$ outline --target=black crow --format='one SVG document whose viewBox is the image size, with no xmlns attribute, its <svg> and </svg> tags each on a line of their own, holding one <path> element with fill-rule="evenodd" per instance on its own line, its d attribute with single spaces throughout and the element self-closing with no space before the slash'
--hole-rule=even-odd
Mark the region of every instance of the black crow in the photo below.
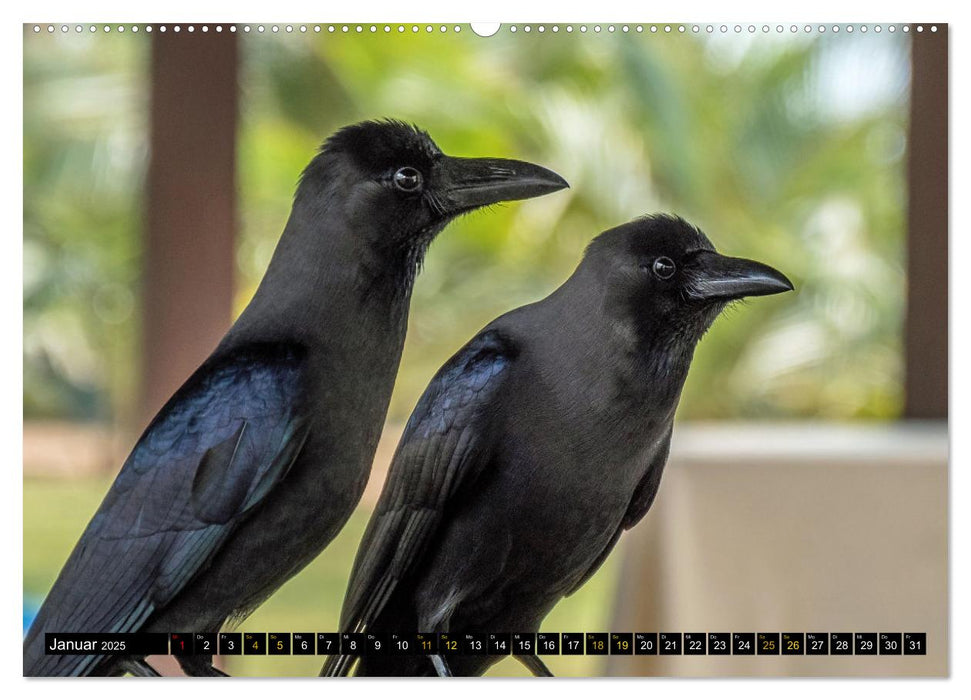
<svg viewBox="0 0 971 700">
<path fill-rule="evenodd" d="M 787 277 L 762 263 L 719 255 L 703 233 L 680 218 L 653 215 L 610 230 L 595 238 L 574 274 L 546 299 L 509 312 L 489 324 L 442 367 L 419 401 L 403 433 L 385 485 L 358 551 L 342 611 L 341 631 L 358 633 L 533 632 L 561 598 L 577 590 L 602 564 L 621 534 L 642 519 L 656 496 L 671 438 L 674 415 L 696 345 L 726 304 L 743 297 L 773 294 L 793 289 Z M 479 675 L 502 657 L 492 656 L 386 656 L 363 656 L 356 675 Z M 348 675 L 355 658 L 333 655 L 324 666 L 323 675 Z M 549 673 L 537 656 L 519 658 L 538 676 Z"/>
<path fill-rule="evenodd" d="M 28 676 L 154 674 L 144 659 L 115 655 L 45 656 L 44 632 L 215 632 L 230 618 L 242 619 L 325 548 L 342 527 L 362 494 L 385 418 L 405 336 L 413 280 L 430 242 L 455 216 L 498 201 L 535 197 L 568 186 L 561 177 L 537 165 L 511 160 L 446 157 L 425 132 L 394 120 L 350 125 L 331 136 L 303 172 L 288 222 L 256 295 L 215 350 L 160 411 L 142 435 L 63 568 L 24 641 L 24 673 Z M 207 655 L 181 658 L 183 669 L 193 675 L 219 675 Z"/>
</svg>

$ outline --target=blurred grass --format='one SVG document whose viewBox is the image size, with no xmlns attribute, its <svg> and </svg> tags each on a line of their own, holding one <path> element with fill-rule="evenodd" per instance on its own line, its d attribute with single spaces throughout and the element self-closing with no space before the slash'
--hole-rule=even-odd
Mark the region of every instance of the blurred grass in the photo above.
<svg viewBox="0 0 971 700">
<path fill-rule="evenodd" d="M 53 582 L 75 543 L 109 487 L 113 477 L 99 476 L 74 479 L 47 479 L 27 478 L 24 482 L 24 595 L 39 602 Z M 319 632 L 337 630 L 339 611 L 353 558 L 368 517 L 367 509 L 359 507 L 343 530 L 324 553 L 284 586 L 239 627 L 239 631 L 282 632 Z M 563 601 L 548 617 L 542 629 L 553 632 L 607 631 L 620 553 L 615 552 L 598 574 L 577 594 Z M 316 676 L 324 657 L 248 657 L 227 658 L 226 669 L 234 676 Z M 602 672 L 602 657 L 544 657 L 549 667 L 557 676 L 590 676 Z M 489 676 L 528 676 L 521 665 L 511 659 L 494 666 Z"/>
</svg>

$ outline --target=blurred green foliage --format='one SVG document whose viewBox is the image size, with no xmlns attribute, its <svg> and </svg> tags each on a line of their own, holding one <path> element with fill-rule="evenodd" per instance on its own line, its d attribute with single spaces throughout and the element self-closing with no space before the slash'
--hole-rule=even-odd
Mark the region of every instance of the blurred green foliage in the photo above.
<svg viewBox="0 0 971 700">
<path fill-rule="evenodd" d="M 150 48 L 143 39 L 94 36 L 35 36 L 28 33 L 24 43 L 24 418 L 54 416 L 82 420 L 104 420 L 131 407 L 137 392 L 137 338 L 141 186 L 146 158 L 147 92 L 144 82 Z"/>
<path fill-rule="evenodd" d="M 297 176 L 323 137 L 345 123 L 388 115 L 421 124 L 450 154 L 519 157 L 545 164 L 568 178 L 573 189 L 530 202 L 494 208 L 459 220 L 432 246 L 415 292 L 409 335 L 391 411 L 392 420 L 403 420 L 437 367 L 479 328 L 501 312 L 544 296 L 569 274 L 594 234 L 642 214 L 661 210 L 679 213 L 703 228 L 723 252 L 762 259 L 789 274 L 798 292 L 734 307 L 701 344 L 686 387 L 681 416 L 695 418 L 773 417 L 892 418 L 900 413 L 905 181 L 903 163 L 908 92 L 908 39 L 889 35 L 764 36 L 509 32 L 485 39 L 463 32 L 249 35 L 242 37 L 240 168 L 241 234 L 238 247 L 238 311 L 255 289 L 286 219 Z M 25 416 L 109 417 L 123 415 L 135 396 L 138 308 L 140 205 L 145 161 L 148 36 L 128 34 L 104 36 L 25 36 L 24 354 Z"/>
</svg>

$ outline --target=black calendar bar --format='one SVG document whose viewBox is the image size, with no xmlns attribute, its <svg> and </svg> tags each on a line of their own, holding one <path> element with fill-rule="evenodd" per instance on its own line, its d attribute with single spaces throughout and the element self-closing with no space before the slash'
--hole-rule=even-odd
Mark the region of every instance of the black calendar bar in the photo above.
<svg viewBox="0 0 971 700">
<path fill-rule="evenodd" d="M 192 636 L 193 654 L 202 655 L 213 655 L 217 653 L 217 633 L 194 633 Z"/>
<path fill-rule="evenodd" d="M 536 633 L 512 633 L 512 653 L 518 655 L 531 655 L 536 653 Z"/>
<path fill-rule="evenodd" d="M 610 633 L 610 655 L 629 655 L 633 654 L 634 645 L 632 633 Z"/>
<path fill-rule="evenodd" d="M 438 646 L 439 654 L 443 655 L 456 655 L 465 654 L 461 644 L 461 634 L 441 633 L 438 636 Z"/>
<path fill-rule="evenodd" d="M 561 634 L 561 653 L 564 655 L 584 655 L 584 634 L 580 632 L 566 632 Z"/>
<path fill-rule="evenodd" d="M 755 633 L 732 633 L 732 655 L 754 655 L 756 647 Z"/>
<path fill-rule="evenodd" d="M 881 633 L 879 636 L 879 655 L 901 655 L 903 650 L 902 637 L 902 633 Z"/>
<path fill-rule="evenodd" d="M 194 654 L 194 648 L 193 635 L 188 633 L 172 633 L 168 636 L 172 656 L 185 656 Z"/>
<path fill-rule="evenodd" d="M 707 635 L 707 655 L 730 655 L 732 652 L 732 643 L 731 634 L 727 632 L 712 632 Z"/>
<path fill-rule="evenodd" d="M 904 642 L 903 651 L 904 655 L 926 655 L 926 633 L 903 633 Z"/>
<path fill-rule="evenodd" d="M 267 648 L 270 655 L 291 655 L 291 637 L 290 633 L 269 633 L 268 636 Z"/>
<path fill-rule="evenodd" d="M 340 636 L 340 653 L 346 655 L 362 655 L 367 652 L 365 635 L 358 633 L 342 633 Z"/>
<path fill-rule="evenodd" d="M 554 633 L 542 632 L 537 634 L 537 653 L 541 655 L 556 655 L 560 654 L 560 633 Z"/>
<path fill-rule="evenodd" d="M 506 655 L 511 653 L 512 645 L 510 633 L 492 633 L 487 635 L 488 653 L 492 655 Z"/>
<path fill-rule="evenodd" d="M 218 647 L 220 655 L 238 655 L 242 654 L 242 633 L 219 633 L 218 638 Z"/>
<path fill-rule="evenodd" d="M 313 633 L 306 632 L 304 633 L 292 633 L 292 653 L 295 655 L 314 655 L 316 652 L 316 635 Z"/>
<path fill-rule="evenodd" d="M 781 640 L 781 646 L 780 650 L 782 655 L 805 655 L 805 633 L 782 633 Z"/>
<path fill-rule="evenodd" d="M 682 645 L 683 633 L 661 632 L 659 635 L 659 653 L 663 655 L 681 655 L 683 650 Z"/>
<path fill-rule="evenodd" d="M 829 637 L 828 633 L 814 632 L 805 633 L 805 653 L 808 655 L 829 655 Z"/>
<path fill-rule="evenodd" d="M 878 649 L 876 633 L 865 633 L 857 632 L 854 636 L 854 653 L 857 655 L 877 655 Z"/>
<path fill-rule="evenodd" d="M 780 633 L 758 633 L 756 637 L 756 646 L 758 655 L 780 655 Z"/>
<path fill-rule="evenodd" d="M 853 635 L 850 633 L 834 633 L 830 633 L 830 654 L 835 655 L 853 655 Z"/>
<path fill-rule="evenodd" d="M 417 635 L 390 633 L 388 637 L 387 653 L 393 655 L 410 655 L 420 653 L 418 650 L 420 646 Z"/>
<path fill-rule="evenodd" d="M 683 646 L 685 655 L 704 655 L 707 653 L 706 638 L 706 634 L 698 632 L 688 632 L 683 634 Z"/>
<path fill-rule="evenodd" d="M 464 654 L 475 656 L 482 656 L 486 655 L 488 648 L 488 642 L 486 634 L 482 633 L 465 633 L 462 637 L 462 649 Z"/>
<path fill-rule="evenodd" d="M 658 655 L 658 633 L 645 633 L 634 633 L 634 651 L 635 655 Z"/>
<path fill-rule="evenodd" d="M 473 655 L 588 655 L 761 656 L 770 664 L 771 657 L 784 655 L 901 657 L 927 654 L 927 635 L 923 632 L 633 632 L 445 633 L 288 633 L 284 632 L 208 633 L 171 633 L 97 634 L 45 633 L 45 653 L 55 655 L 105 654 L 186 656 L 191 655 L 318 655 L 347 654 L 352 656 L 434 654 L 454 656 Z"/>
<path fill-rule="evenodd" d="M 316 655 L 330 655 L 339 653 L 340 649 L 340 639 L 341 635 L 337 633 L 316 633 Z"/>
<path fill-rule="evenodd" d="M 78 633 L 45 633 L 45 654 L 54 655 L 121 654 L 150 655 L 166 655 L 170 653 L 169 644 L 169 635 L 165 633 L 94 634 Z M 187 642 L 191 647 L 191 637 Z"/>
<path fill-rule="evenodd" d="M 609 652 L 609 635 L 606 633 L 592 633 L 588 632 L 585 636 L 585 653 L 588 655 L 607 655 Z"/>
<path fill-rule="evenodd" d="M 243 655 L 267 655 L 267 633 L 250 633 L 243 633 Z"/>
</svg>

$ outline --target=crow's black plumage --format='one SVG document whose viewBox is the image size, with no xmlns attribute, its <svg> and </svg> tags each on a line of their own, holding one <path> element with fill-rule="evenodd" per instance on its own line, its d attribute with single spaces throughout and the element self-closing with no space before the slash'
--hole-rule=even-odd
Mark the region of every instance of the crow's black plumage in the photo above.
<svg viewBox="0 0 971 700">
<path fill-rule="evenodd" d="M 44 632 L 216 631 L 230 617 L 243 617 L 317 555 L 340 530 L 363 491 L 386 412 L 403 344 L 414 275 L 431 240 L 453 217 L 487 204 L 542 195 L 567 186 L 559 176 L 536 165 L 512 160 L 445 157 L 426 133 L 397 121 L 363 123 L 342 129 L 329 138 L 301 176 L 290 218 L 255 297 L 216 349 L 164 407 L 143 434 L 61 572 L 24 641 L 24 675 L 152 674 L 142 659 L 117 656 L 44 656 Z M 210 657 L 185 657 L 182 665 L 190 674 L 214 674 Z"/>
<path fill-rule="evenodd" d="M 785 276 L 761 263 L 719 255 L 701 232 L 677 217 L 657 216 L 638 220 L 603 233 L 592 242 L 576 272 L 545 300 L 509 312 L 488 325 L 440 370 L 416 406 L 395 453 L 387 481 L 359 549 L 342 611 L 341 630 L 356 632 L 534 632 L 557 601 L 576 590 L 596 571 L 623 532 L 641 520 L 654 500 L 668 452 L 675 412 L 696 344 L 727 303 L 740 297 L 778 293 L 793 288 Z M 480 675 L 499 658 L 483 656 L 435 657 L 386 655 L 361 658 L 357 675 L 445 675 Z M 348 675 L 355 659 L 339 655 L 328 659 L 323 675 Z M 545 670 L 537 657 L 521 659 L 536 674 Z"/>
</svg>

